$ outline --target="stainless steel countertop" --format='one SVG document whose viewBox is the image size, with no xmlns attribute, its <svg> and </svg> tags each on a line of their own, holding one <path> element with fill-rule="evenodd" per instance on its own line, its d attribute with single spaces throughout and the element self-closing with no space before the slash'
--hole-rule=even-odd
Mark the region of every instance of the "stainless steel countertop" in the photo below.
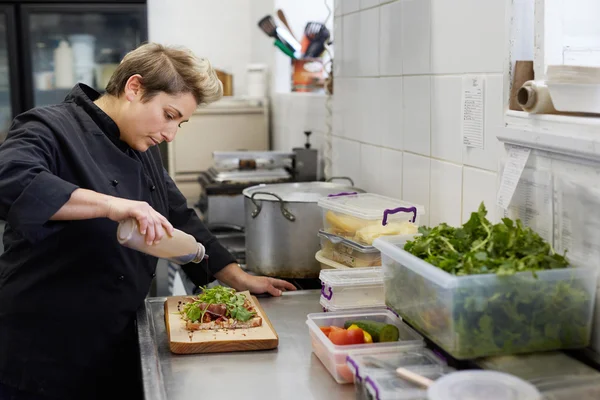
<svg viewBox="0 0 600 400">
<path fill-rule="evenodd" d="M 259 301 L 279 336 L 279 346 L 276 350 L 189 355 L 178 355 L 170 353 L 164 320 L 164 297 L 155 297 L 146 299 L 146 307 L 138 312 L 138 328 L 145 396 L 146 400 L 177 400 L 230 398 L 263 399 L 325 399 L 330 400 L 355 398 L 354 385 L 338 385 L 313 352 L 306 322 L 306 314 L 323 311 L 319 303 L 320 290 L 285 292 L 281 298 L 261 297 Z"/>
</svg>

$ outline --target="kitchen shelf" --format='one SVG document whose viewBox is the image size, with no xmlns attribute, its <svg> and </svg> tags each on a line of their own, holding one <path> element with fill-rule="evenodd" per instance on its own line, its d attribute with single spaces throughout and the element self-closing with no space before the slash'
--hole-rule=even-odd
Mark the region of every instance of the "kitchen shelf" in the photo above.
<svg viewBox="0 0 600 400">
<path fill-rule="evenodd" d="M 505 129 L 498 135 L 498 139 L 502 142 L 565 155 L 580 157 L 593 160 L 600 161 L 600 117 L 532 114 L 524 112 L 508 110 L 505 115 L 505 127 L 510 129 Z"/>
</svg>

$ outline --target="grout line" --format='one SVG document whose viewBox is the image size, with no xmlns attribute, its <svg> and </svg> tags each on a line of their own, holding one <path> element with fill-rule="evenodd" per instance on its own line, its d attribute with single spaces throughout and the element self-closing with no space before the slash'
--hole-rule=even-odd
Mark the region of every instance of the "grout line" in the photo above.
<svg viewBox="0 0 600 400">
<path fill-rule="evenodd" d="M 429 156 L 407 150 L 401 150 L 393 148 L 383 146 L 375 145 L 371 143 L 366 142 L 345 137 L 346 136 L 335 135 L 334 133 L 333 137 L 351 142 L 358 143 L 358 144 L 376 147 L 382 149 L 394 151 L 401 153 L 405 153 L 410 155 L 417 156 L 440 162 L 447 164 L 450 164 L 454 166 L 470 168 L 478 171 L 491 173 L 498 174 L 498 171 L 489 170 L 468 164 L 463 163 L 459 164 L 455 162 L 433 156 Z"/>
<path fill-rule="evenodd" d="M 480 75 L 486 77 L 503 76 L 503 73 L 493 72 L 462 72 L 460 73 L 440 73 L 432 74 L 434 73 L 412 74 L 390 75 L 381 75 L 359 76 L 348 76 L 334 75 L 334 79 L 336 77 L 341 80 L 346 79 L 362 79 L 385 78 L 390 78 L 413 77 L 461 77 L 467 75 Z"/>
</svg>

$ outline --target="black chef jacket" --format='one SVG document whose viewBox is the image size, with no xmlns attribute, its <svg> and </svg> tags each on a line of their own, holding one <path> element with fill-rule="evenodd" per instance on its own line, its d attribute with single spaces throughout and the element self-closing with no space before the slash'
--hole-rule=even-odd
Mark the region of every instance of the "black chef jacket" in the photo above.
<svg viewBox="0 0 600 400">
<path fill-rule="evenodd" d="M 116 239 L 117 223 L 104 218 L 78 221 L 50 221 L 51 217 L 66 203 L 74 189 L 83 188 L 113 196 L 147 202 L 156 210 L 167 217 L 174 227 L 190 233 L 205 246 L 210 258 L 209 270 L 212 275 L 236 259 L 220 245 L 186 204 L 186 200 L 163 168 L 158 148 L 154 146 L 145 152 L 135 151 L 119 139 L 119 130 L 114 121 L 93 103 L 99 96 L 98 92 L 79 83 L 61 104 L 33 109 L 16 118 L 5 141 L 0 147 L 0 218 L 7 221 L 4 237 L 5 252 L 0 256 L 0 382 L 20 389 L 63 398 L 90 399 L 104 388 L 113 386 L 116 378 L 135 379 L 129 365 L 136 365 L 131 348 L 135 341 L 134 324 L 135 312 L 143 303 L 155 273 L 158 259 L 121 246 Z M 208 270 L 192 263 L 183 269 L 195 283 L 205 280 Z"/>
</svg>

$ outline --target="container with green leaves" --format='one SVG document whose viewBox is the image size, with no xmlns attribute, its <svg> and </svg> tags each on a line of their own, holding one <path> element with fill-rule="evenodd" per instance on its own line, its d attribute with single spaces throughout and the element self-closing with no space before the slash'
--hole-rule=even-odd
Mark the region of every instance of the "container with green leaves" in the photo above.
<svg viewBox="0 0 600 400">
<path fill-rule="evenodd" d="M 503 219 L 501 223 L 493 224 L 486 219 L 486 208 L 482 205 L 463 226 L 456 228 L 443 224 L 433 228 L 420 228 L 421 236 L 409 242 L 402 248 L 382 238 L 376 240 L 373 245 L 382 252 L 386 304 L 413 326 L 457 359 L 468 359 L 489 356 L 585 347 L 589 345 L 598 272 L 596 265 L 572 268 L 564 256 L 556 253 L 540 236 L 517 220 Z"/>
</svg>

